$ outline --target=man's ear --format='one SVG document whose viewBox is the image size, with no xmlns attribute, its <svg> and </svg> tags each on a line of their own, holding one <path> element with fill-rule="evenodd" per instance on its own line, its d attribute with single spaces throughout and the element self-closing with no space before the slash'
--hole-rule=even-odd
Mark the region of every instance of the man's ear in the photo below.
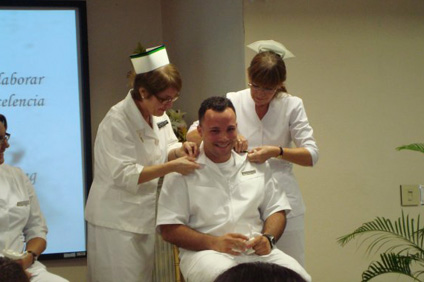
<svg viewBox="0 0 424 282">
<path fill-rule="evenodd" d="M 199 124 L 197 127 L 197 130 L 201 138 L 203 139 L 203 137 L 202 132 L 203 134 L 202 129 L 200 123 Z"/>
</svg>

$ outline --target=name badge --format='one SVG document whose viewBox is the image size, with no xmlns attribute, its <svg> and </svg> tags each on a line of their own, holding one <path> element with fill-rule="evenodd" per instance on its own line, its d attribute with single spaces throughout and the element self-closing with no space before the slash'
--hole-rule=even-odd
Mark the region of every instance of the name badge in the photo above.
<svg viewBox="0 0 424 282">
<path fill-rule="evenodd" d="M 168 120 L 167 120 L 157 123 L 157 125 L 159 129 L 167 125 L 168 124 Z"/>
<path fill-rule="evenodd" d="M 30 201 L 29 203 L 29 200 L 25 200 L 27 201 L 23 201 L 17 202 L 17 206 L 25 206 L 29 205 Z"/>
<path fill-rule="evenodd" d="M 242 171 L 242 175 L 245 175 L 243 176 L 247 175 L 251 175 L 256 173 L 256 170 L 251 170 L 249 171 Z"/>
</svg>

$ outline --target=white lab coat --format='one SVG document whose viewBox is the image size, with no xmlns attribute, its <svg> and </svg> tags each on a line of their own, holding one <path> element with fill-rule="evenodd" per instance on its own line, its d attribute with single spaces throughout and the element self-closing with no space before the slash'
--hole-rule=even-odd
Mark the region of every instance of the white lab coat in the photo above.
<svg viewBox="0 0 424 282">
<path fill-rule="evenodd" d="M 181 146 L 172 129 L 171 122 L 166 114 L 160 117 L 152 117 L 153 129 L 149 126 L 142 116 L 129 92 L 126 98 L 111 108 L 100 124 L 95 142 L 94 157 L 94 178 L 86 204 L 85 217 L 88 222 L 88 275 L 89 281 L 116 281 L 116 277 L 128 281 L 150 281 L 154 260 L 153 256 L 155 231 L 155 216 L 158 178 L 138 185 L 139 176 L 144 167 L 163 163 L 167 161 L 168 151 Z M 125 251 L 130 247 L 134 252 Z"/>
<path fill-rule="evenodd" d="M 169 118 L 166 114 L 160 117 L 152 117 L 153 129 L 145 121 L 132 98 L 129 92 L 126 98 L 111 108 L 99 126 L 95 143 L 94 158 L 95 162 L 94 169 L 94 180 L 91 187 L 86 206 L 85 217 L 88 222 L 94 225 L 141 234 L 151 234 L 155 232 L 155 220 L 156 198 L 158 178 L 141 184 L 137 184 L 140 173 L 144 167 L 164 163 L 167 159 L 167 155 L 170 150 L 181 146 L 173 131 Z"/>
<path fill-rule="evenodd" d="M 241 91 L 228 93 L 227 97 L 233 102 L 236 112 L 239 132 L 248 140 L 248 145 L 250 149 L 264 145 L 282 146 L 287 148 L 292 147 L 293 142 L 297 147 L 302 147 L 306 149 L 310 152 L 314 165 L 318 160 L 318 149 L 313 134 L 313 129 L 309 124 L 302 100 L 298 97 L 292 96 L 286 93 L 281 93 L 283 97 L 275 97 L 270 103 L 268 111 L 261 121 L 255 112 L 255 105 L 250 93 L 250 89 L 246 89 Z M 285 190 L 291 206 L 293 210 L 288 217 L 294 217 L 305 214 L 305 207 L 301 192 L 292 171 L 293 164 L 280 159 L 272 158 L 268 161 L 279 186 Z"/>
<path fill-rule="evenodd" d="M 25 243 L 34 238 L 41 238 L 46 240 L 47 228 L 45 219 L 41 211 L 38 200 L 33 187 L 28 178 L 21 169 L 4 164 L 0 165 L 0 256 L 3 249 L 10 249 L 16 252 L 21 252 L 25 250 Z M 60 277 L 47 272 L 44 265 L 37 261 L 26 270 L 34 275 L 30 282 L 45 282 L 50 281 L 55 282 L 68 281 Z"/>
</svg>

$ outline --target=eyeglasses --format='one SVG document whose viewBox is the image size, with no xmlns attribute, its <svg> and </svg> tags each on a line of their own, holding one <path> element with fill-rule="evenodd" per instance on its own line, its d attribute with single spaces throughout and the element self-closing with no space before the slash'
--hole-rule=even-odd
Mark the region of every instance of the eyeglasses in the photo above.
<svg viewBox="0 0 424 282">
<path fill-rule="evenodd" d="M 10 138 L 11 134 L 7 133 L 6 132 L 4 137 L 0 137 L 0 144 L 4 144 L 6 142 L 4 141 L 8 141 Z"/>
<path fill-rule="evenodd" d="M 275 92 L 278 88 L 279 87 L 275 88 L 264 88 L 254 84 L 250 83 L 248 83 L 248 86 L 252 88 L 256 91 L 259 91 L 266 94 L 274 94 Z"/>
<path fill-rule="evenodd" d="M 179 97 L 179 95 L 178 93 L 175 97 L 171 98 L 161 98 L 155 95 L 156 99 L 162 104 L 164 105 L 167 104 L 175 102 Z"/>
</svg>

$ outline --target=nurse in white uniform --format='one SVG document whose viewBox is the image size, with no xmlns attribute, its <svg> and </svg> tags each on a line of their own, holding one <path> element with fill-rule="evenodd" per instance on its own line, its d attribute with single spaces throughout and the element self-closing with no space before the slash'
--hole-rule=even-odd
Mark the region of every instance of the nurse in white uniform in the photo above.
<svg viewBox="0 0 424 282">
<path fill-rule="evenodd" d="M 227 97 L 232 101 L 236 109 L 239 134 L 239 140 L 235 147 L 236 151 L 241 151 L 249 149 L 248 157 L 250 161 L 261 163 L 268 160 L 274 176 L 279 186 L 286 191 L 292 210 L 287 217 L 287 226 L 282 236 L 277 243 L 277 247 L 296 259 L 300 264 L 305 265 L 304 234 L 304 219 L 305 207 L 301 193 L 292 170 L 294 164 L 305 166 L 314 166 L 318 160 L 318 149 L 313 134 L 313 130 L 308 121 L 302 100 L 287 93 L 284 83 L 286 79 L 286 68 L 283 60 L 295 56 L 281 44 L 272 40 L 256 41 L 247 46 L 258 53 L 252 60 L 248 70 L 249 88 L 238 92 L 227 93 Z M 200 142 L 196 132 L 197 122 L 190 127 L 187 139 L 196 142 Z"/>
<path fill-rule="evenodd" d="M 99 126 L 95 143 L 94 160 L 95 160 L 94 177 L 86 205 L 85 217 L 88 222 L 87 252 L 88 258 L 88 281 L 98 281 L 105 282 L 112 281 L 139 282 L 151 281 L 154 258 L 156 197 L 159 178 L 171 172 L 187 174 L 198 168 L 195 158 L 197 154 L 197 146 L 192 142 L 179 143 L 174 133 L 169 119 L 165 112 L 170 108 L 179 95 L 182 83 L 178 70 L 169 62 L 165 47 L 159 46 L 131 56 L 131 60 L 136 74 L 132 88 L 122 101 L 111 108 Z"/>
<path fill-rule="evenodd" d="M 7 127 L 7 121 L 5 117 L 0 114 L 0 256 L 7 256 L 14 259 L 21 264 L 30 277 L 30 282 L 64 282 L 68 281 L 47 271 L 45 266 L 36 260 L 39 256 L 46 248 L 46 240 L 47 228 L 44 216 L 41 212 L 38 200 L 33 187 L 30 181 L 26 175 L 21 169 L 4 164 L 4 152 L 9 146 L 9 141 L 10 134 L 6 133 Z"/>
</svg>

